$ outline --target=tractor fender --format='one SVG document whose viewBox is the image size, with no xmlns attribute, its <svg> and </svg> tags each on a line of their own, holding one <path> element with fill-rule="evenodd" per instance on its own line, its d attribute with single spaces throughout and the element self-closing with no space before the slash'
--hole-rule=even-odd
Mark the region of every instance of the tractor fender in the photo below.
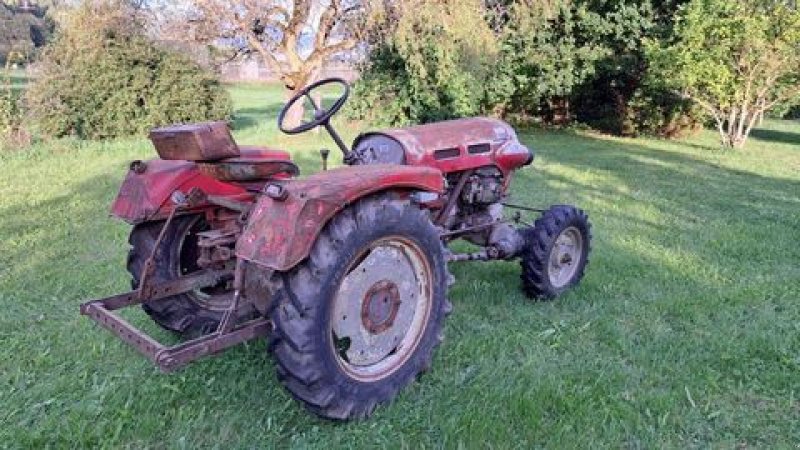
<svg viewBox="0 0 800 450">
<path fill-rule="evenodd" d="M 196 164 L 188 161 L 175 161 L 155 159 L 144 162 L 137 161 L 132 164 L 111 207 L 111 215 L 132 224 L 166 218 L 175 206 L 171 200 L 171 196 L 177 189 L 187 195 L 193 188 L 200 188 L 204 193 L 225 196 L 232 199 L 252 197 L 242 186 L 219 181 L 200 172 Z"/>
<path fill-rule="evenodd" d="M 381 164 L 339 168 L 322 172 L 303 179 L 278 182 L 286 193 L 286 197 L 261 195 L 252 211 L 247 224 L 236 245 L 236 256 L 272 270 L 287 271 L 307 257 L 321 230 L 334 215 L 356 200 L 380 191 L 393 190 L 420 190 L 439 193 L 444 192 L 444 179 L 441 170 L 429 167 Z"/>
</svg>

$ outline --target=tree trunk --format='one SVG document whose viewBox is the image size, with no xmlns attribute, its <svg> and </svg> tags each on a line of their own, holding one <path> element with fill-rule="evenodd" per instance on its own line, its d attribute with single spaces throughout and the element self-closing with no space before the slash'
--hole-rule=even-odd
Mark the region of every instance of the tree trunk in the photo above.
<svg viewBox="0 0 800 450">
<path fill-rule="evenodd" d="M 283 76 L 282 79 L 287 89 L 286 97 L 287 101 L 298 93 L 307 86 L 312 83 L 315 77 L 313 69 L 306 71 L 297 71 Z M 288 111 L 284 121 L 284 126 L 288 128 L 294 128 L 302 124 L 305 111 L 305 107 L 306 99 L 299 99 L 292 108 Z"/>
<path fill-rule="evenodd" d="M 296 102 L 289 110 L 284 118 L 283 126 L 286 128 L 294 128 L 301 125 L 305 111 L 303 106 L 304 102 L 302 99 Z M 285 96 L 285 101 L 287 102 L 303 88 L 302 87 L 293 90 L 287 88 Z"/>
<path fill-rule="evenodd" d="M 763 117 L 763 110 L 759 109 L 749 109 L 746 104 L 740 108 L 734 107 L 728 115 L 728 121 L 724 124 L 718 122 L 718 129 L 720 133 L 722 146 L 729 148 L 739 149 L 743 148 L 753 128 L 761 117 Z"/>
</svg>

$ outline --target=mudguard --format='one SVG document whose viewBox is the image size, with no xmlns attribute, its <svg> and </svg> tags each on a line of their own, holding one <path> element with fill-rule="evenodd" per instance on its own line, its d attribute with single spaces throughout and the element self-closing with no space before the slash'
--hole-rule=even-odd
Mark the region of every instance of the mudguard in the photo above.
<svg viewBox="0 0 800 450">
<path fill-rule="evenodd" d="M 258 183 L 238 183 L 222 181 L 212 176 L 212 172 L 191 161 L 153 159 L 146 161 L 134 161 L 111 208 L 111 214 L 131 224 L 137 224 L 145 221 L 165 219 L 175 206 L 169 198 L 176 189 L 187 195 L 193 188 L 198 188 L 208 195 L 223 196 L 229 199 L 245 202 L 253 202 L 255 195 L 252 190 L 258 191 L 265 180 Z M 264 147 L 240 147 L 240 148 L 242 157 L 257 160 L 268 159 L 290 161 L 289 153 Z M 202 210 L 210 205 L 200 203 L 193 210 Z M 235 162 L 242 159 L 230 158 L 225 161 Z"/>
<path fill-rule="evenodd" d="M 201 173 L 195 163 L 186 161 L 171 161 L 156 159 L 150 161 L 134 163 L 128 173 L 111 208 L 111 214 L 131 224 L 137 224 L 145 221 L 165 219 L 175 206 L 170 200 L 173 191 L 179 190 L 186 195 L 195 187 L 202 189 L 205 193 L 225 196 L 231 198 L 245 200 L 245 197 L 253 197 L 244 187 L 228 183 L 221 182 Z M 144 164 L 146 169 L 137 168 L 135 164 Z"/>
<path fill-rule="evenodd" d="M 338 212 L 356 200 L 372 193 L 387 190 L 420 190 L 442 193 L 444 189 L 444 179 L 441 171 L 434 168 L 418 166 L 388 165 L 345 167 L 322 172 L 300 180 L 291 180 L 280 183 L 288 195 L 283 199 L 262 195 L 253 209 L 244 231 L 236 244 L 236 256 L 270 269 L 281 271 L 289 270 L 308 256 L 312 246 L 326 223 Z"/>
</svg>

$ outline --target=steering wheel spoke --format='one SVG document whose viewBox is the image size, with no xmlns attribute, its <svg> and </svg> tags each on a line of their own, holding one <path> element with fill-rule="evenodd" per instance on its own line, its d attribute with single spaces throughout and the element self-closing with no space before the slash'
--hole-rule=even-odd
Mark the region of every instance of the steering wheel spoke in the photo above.
<svg viewBox="0 0 800 450">
<path fill-rule="evenodd" d="M 306 92 L 304 96 L 312 106 L 314 108 L 315 114 L 315 118 L 319 113 L 324 112 L 325 112 L 316 102 L 309 92 Z"/>
</svg>

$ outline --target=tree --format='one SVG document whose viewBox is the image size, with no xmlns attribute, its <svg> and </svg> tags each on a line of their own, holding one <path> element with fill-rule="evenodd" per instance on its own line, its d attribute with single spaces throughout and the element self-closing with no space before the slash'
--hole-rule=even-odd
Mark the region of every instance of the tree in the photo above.
<svg viewBox="0 0 800 450">
<path fill-rule="evenodd" d="M 568 100 L 573 88 L 593 73 L 596 60 L 608 52 L 589 38 L 601 18 L 568 0 L 500 0 L 448 1 L 416 0 L 405 2 L 399 18 L 372 48 L 368 64 L 357 87 L 360 97 L 355 105 L 358 117 L 379 116 L 381 122 L 398 123 L 421 122 L 479 114 L 489 114 L 519 118 L 539 117 L 548 122 L 565 122 L 568 118 Z"/>
<path fill-rule="evenodd" d="M 593 74 L 597 60 L 608 53 L 607 49 L 586 37 L 592 35 L 599 17 L 567 0 L 515 0 L 508 5 L 503 15 L 505 19 L 502 26 L 496 28 L 501 47 L 501 56 L 491 84 L 487 87 L 494 111 L 502 115 L 506 113 L 542 115 L 545 122 L 563 123 L 569 120 L 569 97 L 575 87 Z M 491 10 L 490 20 L 496 16 L 497 2 Z"/>
<path fill-rule="evenodd" d="M 498 56 L 497 40 L 485 19 L 485 12 L 481 0 L 407 0 L 398 4 L 387 24 L 383 23 L 382 32 L 370 40 L 371 52 L 357 85 L 353 111 L 356 117 L 369 119 L 377 123 L 397 125 L 428 122 L 477 114 L 482 111 L 486 98 L 486 88 Z"/>
<path fill-rule="evenodd" d="M 233 51 L 232 58 L 241 54 L 254 53 L 272 70 L 280 74 L 280 78 L 289 91 L 289 97 L 315 80 L 324 64 L 338 54 L 355 49 L 368 29 L 370 18 L 382 11 L 381 2 L 370 0 L 190 0 L 186 4 L 186 12 L 181 19 L 172 21 L 169 27 L 171 36 L 200 43 L 229 46 Z M 302 105 L 287 116 L 289 124 L 297 124 L 302 116 Z"/>
<path fill-rule="evenodd" d="M 576 0 L 577 4 L 591 12 L 595 19 L 589 28 L 585 39 L 606 50 L 606 55 L 597 61 L 594 74 L 573 91 L 572 100 L 576 119 L 602 131 L 627 136 L 645 134 L 674 137 L 697 128 L 700 119 L 691 102 L 652 82 L 648 57 L 643 43 L 648 40 L 663 41 L 670 39 L 674 28 L 674 19 L 679 6 L 687 0 L 644 1 L 626 0 L 609 1 L 601 0 Z"/>
<path fill-rule="evenodd" d="M 228 93 L 214 76 L 182 55 L 159 47 L 144 34 L 138 11 L 124 0 L 95 0 L 65 12 L 55 38 L 43 51 L 38 61 L 38 74 L 26 93 L 28 107 L 41 132 L 54 136 L 75 135 L 82 138 L 108 138 L 142 133 L 154 126 L 228 118 L 232 108 Z"/>
<path fill-rule="evenodd" d="M 12 53 L 24 55 L 23 63 L 32 57 L 35 49 L 44 45 L 52 30 L 52 24 L 45 15 L 47 9 L 25 2 L 0 2 L 0 64 L 5 64 L 8 55 Z"/>
<path fill-rule="evenodd" d="M 800 95 L 800 12 L 793 0 L 691 0 L 680 14 L 673 43 L 666 46 L 651 44 L 650 51 L 658 78 L 681 95 L 695 102 L 713 118 L 719 132 L 722 145 L 726 147 L 743 148 L 749 133 L 766 111 Z"/>
</svg>

